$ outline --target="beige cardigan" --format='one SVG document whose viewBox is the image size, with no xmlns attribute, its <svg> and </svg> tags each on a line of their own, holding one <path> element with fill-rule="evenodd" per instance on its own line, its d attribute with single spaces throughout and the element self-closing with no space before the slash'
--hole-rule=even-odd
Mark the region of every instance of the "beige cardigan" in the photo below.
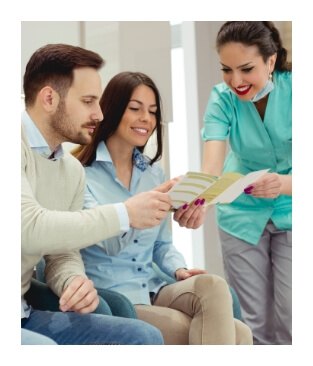
<svg viewBox="0 0 313 366">
<path fill-rule="evenodd" d="M 68 273 L 84 275 L 84 267 L 78 250 L 100 241 L 120 234 L 120 222 L 115 208 L 111 205 L 98 206 L 88 210 L 82 210 L 83 205 L 85 182 L 84 170 L 79 161 L 67 153 L 61 158 L 55 161 L 47 159 L 32 150 L 22 129 L 21 168 L 22 185 L 21 190 L 21 239 L 22 243 L 21 256 L 21 283 L 22 297 L 29 288 L 34 267 L 43 255 L 48 255 L 49 263 L 46 269 L 46 277 L 48 283 L 55 293 L 60 295 L 69 278 L 58 269 L 63 263 L 67 261 L 66 272 Z"/>
</svg>

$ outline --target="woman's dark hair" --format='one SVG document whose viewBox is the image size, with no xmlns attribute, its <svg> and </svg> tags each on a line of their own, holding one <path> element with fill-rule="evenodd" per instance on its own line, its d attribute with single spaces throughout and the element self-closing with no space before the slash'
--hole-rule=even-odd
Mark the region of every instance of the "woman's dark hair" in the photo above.
<svg viewBox="0 0 313 366">
<path fill-rule="evenodd" d="M 24 81 L 23 85 L 25 97 L 25 102 L 26 106 L 30 106 L 34 104 L 37 95 L 41 88 L 48 84 L 49 84 L 59 93 L 60 97 L 64 97 L 66 94 L 73 81 L 73 70 L 82 67 L 91 67 L 97 70 L 101 68 L 104 64 L 103 58 L 95 52 L 75 46 L 64 44 L 49 44 L 38 49 L 31 57 L 27 64 L 24 76 Z"/>
<path fill-rule="evenodd" d="M 114 134 L 119 125 L 133 93 L 136 88 L 141 85 L 145 85 L 153 90 L 155 96 L 157 109 L 156 114 L 157 147 L 156 155 L 150 160 L 150 165 L 161 158 L 163 146 L 162 139 L 163 135 L 162 126 L 161 97 L 155 83 L 145 74 L 138 72 L 121 72 L 112 78 L 109 82 L 104 91 L 100 101 L 100 105 L 103 115 L 103 120 L 96 129 L 91 143 L 84 146 L 80 146 L 71 153 L 85 166 L 90 166 L 96 157 L 96 151 L 99 143 L 102 141 L 106 142 L 110 136 Z M 140 152 L 143 152 L 146 145 L 137 147 Z"/>
<path fill-rule="evenodd" d="M 265 62 L 275 53 L 277 53 L 277 57 L 275 65 L 275 70 L 284 71 L 291 71 L 292 64 L 287 62 L 287 50 L 283 47 L 280 35 L 273 22 L 267 21 L 230 21 L 223 24 L 217 35 L 216 44 L 217 51 L 219 51 L 222 46 L 230 42 L 237 42 L 249 46 L 257 46 L 260 54 Z"/>
</svg>

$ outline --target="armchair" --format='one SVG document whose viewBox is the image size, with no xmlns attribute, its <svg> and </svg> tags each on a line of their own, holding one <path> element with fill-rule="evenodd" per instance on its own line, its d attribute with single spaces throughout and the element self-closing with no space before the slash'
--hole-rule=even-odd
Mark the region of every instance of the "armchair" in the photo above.
<svg viewBox="0 0 313 366">
<path fill-rule="evenodd" d="M 45 266 L 45 261 L 43 257 L 36 267 L 36 279 L 32 279 L 31 287 L 25 295 L 27 302 L 35 308 L 42 310 L 59 311 L 59 299 L 46 284 L 44 272 Z M 101 289 L 97 289 L 99 297 L 99 304 L 97 308 L 94 312 L 101 314 L 117 316 L 129 318 L 137 318 L 135 310 L 129 299 L 125 296 L 114 291 Z"/>
<path fill-rule="evenodd" d="M 45 283 L 45 277 L 44 273 L 45 263 L 43 257 L 36 267 L 36 279 L 32 280 L 31 288 L 29 290 L 25 295 L 27 302 L 35 308 L 42 310 L 59 311 L 59 299 L 50 289 Z M 100 301 L 98 307 L 95 311 L 95 313 L 131 318 L 137 318 L 136 312 L 133 305 L 127 297 L 117 292 L 105 289 L 97 289 Z M 233 301 L 233 312 L 234 318 L 241 320 L 242 319 L 239 299 L 234 289 L 229 286 Z M 163 272 L 160 269 L 154 262 L 153 264 L 153 268 L 160 278 L 161 278 L 169 284 L 175 282 L 175 279 L 167 275 Z"/>
</svg>

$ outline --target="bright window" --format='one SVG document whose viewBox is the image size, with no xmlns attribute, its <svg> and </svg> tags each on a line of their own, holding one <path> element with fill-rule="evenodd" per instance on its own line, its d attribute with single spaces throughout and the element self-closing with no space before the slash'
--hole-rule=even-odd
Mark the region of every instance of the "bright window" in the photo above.
<svg viewBox="0 0 313 366">
<path fill-rule="evenodd" d="M 170 171 L 170 176 L 175 177 L 184 174 L 188 169 L 188 156 L 187 133 L 187 126 L 186 113 L 184 68 L 183 49 L 181 48 L 172 48 L 172 85 L 173 117 L 173 122 L 169 123 L 169 149 Z M 191 230 L 184 228 L 182 228 L 173 220 L 172 231 L 174 246 L 184 255 L 188 268 L 193 268 L 192 239 Z"/>
</svg>

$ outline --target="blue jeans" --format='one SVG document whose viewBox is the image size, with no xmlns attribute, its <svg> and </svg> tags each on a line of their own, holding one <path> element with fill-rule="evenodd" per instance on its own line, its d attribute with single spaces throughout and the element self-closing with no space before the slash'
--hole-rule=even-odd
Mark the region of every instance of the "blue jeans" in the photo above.
<svg viewBox="0 0 313 366">
<path fill-rule="evenodd" d="M 56 343 L 51 339 L 41 334 L 25 329 L 22 328 L 21 333 L 21 344 L 24 345 L 56 345 Z"/>
<path fill-rule="evenodd" d="M 22 319 L 22 328 L 30 330 L 48 337 L 60 345 L 159 345 L 163 344 L 163 339 L 160 331 L 156 328 L 140 320 L 96 314 L 80 314 L 73 312 L 53 312 L 37 310 L 32 309 L 29 319 Z"/>
</svg>

